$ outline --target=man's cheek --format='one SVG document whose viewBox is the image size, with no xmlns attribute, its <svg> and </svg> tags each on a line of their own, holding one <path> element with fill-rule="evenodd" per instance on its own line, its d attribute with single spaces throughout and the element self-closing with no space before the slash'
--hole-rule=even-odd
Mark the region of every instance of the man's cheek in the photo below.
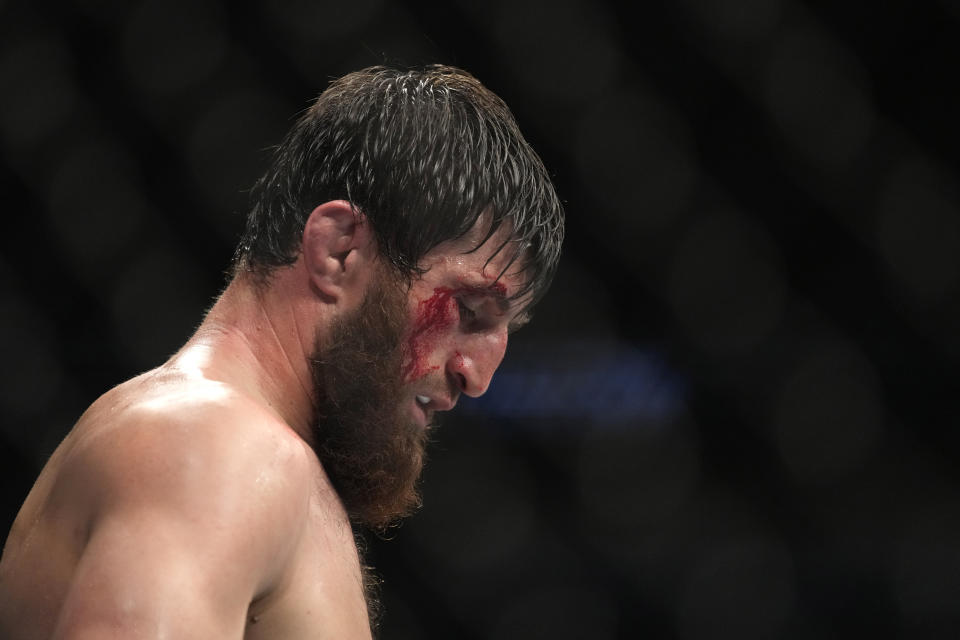
<svg viewBox="0 0 960 640">
<path fill-rule="evenodd" d="M 418 379 L 431 372 L 440 369 L 440 364 L 430 364 L 430 359 L 447 329 L 457 322 L 457 304 L 453 296 L 455 290 L 445 287 L 437 287 L 430 297 L 419 301 L 414 316 L 410 333 L 405 345 L 405 362 L 403 370 L 403 381 L 408 382 Z"/>
</svg>

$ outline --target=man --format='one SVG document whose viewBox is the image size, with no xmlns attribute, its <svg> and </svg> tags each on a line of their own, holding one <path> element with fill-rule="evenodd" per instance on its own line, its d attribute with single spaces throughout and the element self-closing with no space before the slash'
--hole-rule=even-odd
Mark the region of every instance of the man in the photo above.
<svg viewBox="0 0 960 640">
<path fill-rule="evenodd" d="M 212 638 L 370 638 L 362 572 L 350 522 L 381 528 L 418 506 L 415 486 L 434 413 L 451 409 L 461 394 L 482 395 L 504 354 L 509 332 L 524 323 L 555 271 L 563 232 L 562 210 L 542 164 L 523 139 L 506 106 L 472 77 L 458 69 L 437 66 L 406 72 L 374 67 L 336 80 L 289 132 L 257 187 L 231 281 L 192 338 L 168 362 L 105 393 L 84 413 L 41 472 L 8 537 L 0 566 L 0 637 L 5 639 Z"/>
</svg>

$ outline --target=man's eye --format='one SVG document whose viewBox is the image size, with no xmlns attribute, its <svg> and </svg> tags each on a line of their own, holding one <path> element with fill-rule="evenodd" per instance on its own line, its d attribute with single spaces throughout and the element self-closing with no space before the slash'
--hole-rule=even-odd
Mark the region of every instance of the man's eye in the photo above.
<svg viewBox="0 0 960 640">
<path fill-rule="evenodd" d="M 460 318 L 465 321 L 470 322 L 474 321 L 476 318 L 476 312 L 465 304 L 462 299 L 457 298 L 457 301 Z"/>
</svg>

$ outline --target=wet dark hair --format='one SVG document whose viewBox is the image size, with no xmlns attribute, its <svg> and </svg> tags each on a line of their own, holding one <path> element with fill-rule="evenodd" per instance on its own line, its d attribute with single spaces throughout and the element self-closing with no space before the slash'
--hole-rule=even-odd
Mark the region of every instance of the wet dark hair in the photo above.
<svg viewBox="0 0 960 640">
<path fill-rule="evenodd" d="M 252 190 L 252 206 L 234 262 L 235 269 L 266 277 L 276 268 L 296 261 L 306 218 L 317 205 L 336 199 L 347 200 L 369 220 L 383 257 L 407 278 L 423 272 L 417 267 L 425 254 L 440 243 L 463 236 L 486 211 L 492 215 L 488 238 L 503 224 L 509 224 L 515 243 L 499 247 L 514 252 L 510 259 L 523 269 L 527 285 L 513 297 L 531 294 L 531 303 L 543 294 L 555 272 L 564 231 L 563 210 L 543 163 L 522 136 L 515 120 L 505 103 L 468 73 L 450 66 L 433 65 L 413 71 L 374 66 L 337 79 L 296 122 L 274 153 L 270 167 Z"/>
</svg>

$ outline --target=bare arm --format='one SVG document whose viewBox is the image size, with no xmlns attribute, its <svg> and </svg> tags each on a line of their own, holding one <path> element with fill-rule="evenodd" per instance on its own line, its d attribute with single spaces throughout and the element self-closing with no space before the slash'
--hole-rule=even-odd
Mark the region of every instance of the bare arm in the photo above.
<svg viewBox="0 0 960 640">
<path fill-rule="evenodd" d="M 92 514 L 87 540 L 54 632 L 54 639 L 80 640 L 160 638 L 197 639 L 243 638 L 249 602 L 277 585 L 302 529 L 309 489 L 305 451 L 278 429 L 267 429 L 232 411 L 224 415 L 205 415 L 170 421 L 168 415 L 115 430 L 85 447 L 73 464 L 75 480 L 90 493 Z"/>
</svg>

